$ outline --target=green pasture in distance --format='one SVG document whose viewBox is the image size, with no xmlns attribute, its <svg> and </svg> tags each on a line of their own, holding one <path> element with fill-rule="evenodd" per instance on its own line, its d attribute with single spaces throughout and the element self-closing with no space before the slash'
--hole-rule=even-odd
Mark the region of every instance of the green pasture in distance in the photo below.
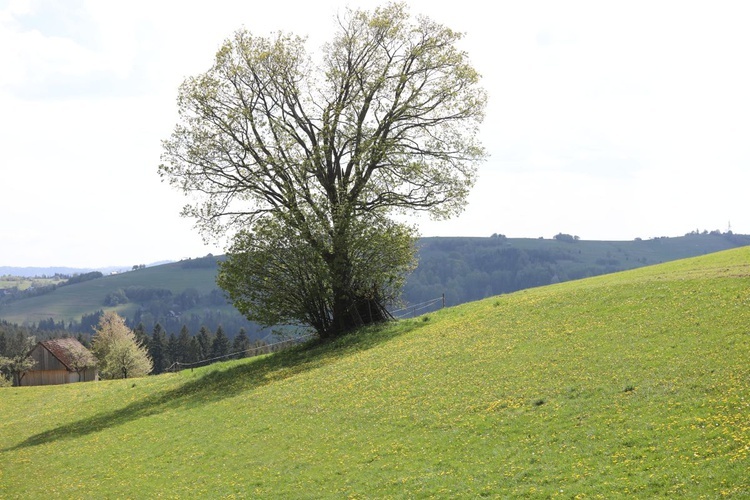
<svg viewBox="0 0 750 500">
<path fill-rule="evenodd" d="M 22 291 L 34 287 L 41 287 L 51 285 L 56 285 L 64 282 L 66 279 L 52 278 L 38 278 L 40 277 L 31 278 L 11 276 L 0 276 L 0 291 L 15 288 Z"/>
<path fill-rule="evenodd" d="M 57 322 L 79 321 L 84 314 L 90 314 L 98 310 L 113 310 L 124 315 L 129 313 L 128 308 L 135 308 L 136 304 L 124 304 L 119 307 L 106 307 L 103 302 L 107 294 L 132 286 L 170 289 L 176 295 L 189 288 L 193 288 L 204 295 L 217 287 L 215 280 L 217 270 L 215 266 L 207 268 L 184 268 L 181 263 L 172 263 L 108 276 L 57 288 L 53 292 L 4 304 L 0 308 L 0 318 L 12 323 L 22 324 L 27 323 L 35 323 L 52 318 Z"/>
</svg>

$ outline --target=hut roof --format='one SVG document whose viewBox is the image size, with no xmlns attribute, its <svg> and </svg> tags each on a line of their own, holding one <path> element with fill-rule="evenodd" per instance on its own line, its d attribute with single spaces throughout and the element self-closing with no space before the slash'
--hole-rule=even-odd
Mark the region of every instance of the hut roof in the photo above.
<svg viewBox="0 0 750 500">
<path fill-rule="evenodd" d="M 67 368 L 72 371 L 83 366 L 92 367 L 96 365 L 97 361 L 93 354 L 77 340 L 74 338 L 60 338 L 38 342 L 56 357 Z"/>
</svg>

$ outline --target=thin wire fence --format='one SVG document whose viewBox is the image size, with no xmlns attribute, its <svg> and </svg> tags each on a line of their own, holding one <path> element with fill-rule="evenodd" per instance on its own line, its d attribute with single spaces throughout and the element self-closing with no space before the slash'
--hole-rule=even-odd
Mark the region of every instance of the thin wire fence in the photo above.
<svg viewBox="0 0 750 500">
<path fill-rule="evenodd" d="M 417 304 L 413 304 L 403 308 L 391 311 L 392 316 L 397 319 L 402 319 L 406 317 L 415 317 L 418 313 L 426 310 L 440 303 L 443 309 L 445 306 L 445 295 L 443 294 L 442 296 L 422 302 Z"/>
<path fill-rule="evenodd" d="M 193 368 L 207 365 L 222 360 L 243 357 L 251 357 L 263 354 L 279 351 L 298 344 L 308 340 L 317 334 L 309 333 L 294 338 L 288 339 L 274 343 L 257 346 L 241 351 L 237 351 L 223 355 L 201 360 L 196 362 L 186 363 L 175 361 L 164 371 L 169 372 L 175 372 L 187 368 Z M 442 296 L 396 310 L 390 311 L 391 315 L 397 319 L 402 319 L 408 317 L 414 317 L 419 313 L 433 307 L 439 302 L 444 309 L 445 305 L 445 295 Z"/>
<path fill-rule="evenodd" d="M 252 357 L 263 354 L 279 351 L 293 346 L 303 342 L 315 336 L 315 334 L 311 333 L 265 345 L 253 347 L 248 349 L 206 359 L 191 363 L 175 362 L 166 369 L 166 372 L 179 371 L 185 368 L 193 368 L 210 364 L 217 361 L 240 357 L 239 355 L 245 355 L 241 357 Z"/>
</svg>

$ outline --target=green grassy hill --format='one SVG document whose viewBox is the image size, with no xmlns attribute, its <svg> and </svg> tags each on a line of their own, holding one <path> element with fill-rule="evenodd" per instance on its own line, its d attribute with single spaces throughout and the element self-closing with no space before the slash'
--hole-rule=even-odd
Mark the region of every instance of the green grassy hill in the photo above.
<svg viewBox="0 0 750 500">
<path fill-rule="evenodd" d="M 618 498 L 666 496 L 748 498 L 750 489 L 750 247 L 686 260 L 495 297 L 361 332 L 330 344 L 302 346 L 279 354 L 142 379 L 49 387 L 0 389 L 0 498 L 74 497 L 275 498 L 491 497 Z"/>
<path fill-rule="evenodd" d="M 104 304 L 105 297 L 119 289 L 123 289 L 132 286 L 168 289 L 176 295 L 191 287 L 202 294 L 208 293 L 217 288 L 215 280 L 217 270 L 214 264 L 209 267 L 186 267 L 184 262 L 176 262 L 113 275 L 57 288 L 53 292 L 8 303 L 0 306 L 0 318 L 12 323 L 34 323 L 51 318 L 57 321 L 66 321 L 79 320 L 83 314 L 90 314 L 100 309 L 113 310 L 124 316 L 131 316 L 137 305 L 133 303 L 108 308 Z"/>
</svg>

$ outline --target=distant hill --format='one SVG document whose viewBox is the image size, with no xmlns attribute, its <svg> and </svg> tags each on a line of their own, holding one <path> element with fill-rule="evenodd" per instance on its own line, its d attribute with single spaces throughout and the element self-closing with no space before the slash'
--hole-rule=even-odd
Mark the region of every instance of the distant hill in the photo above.
<svg viewBox="0 0 750 500">
<path fill-rule="evenodd" d="M 49 277 L 57 275 L 65 275 L 69 276 L 97 271 L 107 274 L 118 273 L 128 271 L 133 267 L 123 266 L 110 266 L 98 268 L 80 268 L 53 266 L 51 267 L 22 267 L 0 266 L 0 276 L 35 277 L 40 277 L 44 276 Z M 151 267 L 168 263 L 171 261 L 160 261 L 148 265 L 145 267 Z"/>
<path fill-rule="evenodd" d="M 98 269 L 92 268 L 53 267 L 20 267 L 0 266 L 0 276 L 35 277 L 48 277 L 58 275 L 65 275 L 69 276 L 86 273 L 94 271 L 99 271 L 105 274 L 115 271 L 124 271 L 126 268 L 118 267 L 111 267 Z"/>
<path fill-rule="evenodd" d="M 0 318 L 16 324 L 36 325 L 43 322 L 46 329 L 66 329 L 76 332 L 90 333 L 92 326 L 96 324 L 98 311 L 115 311 L 127 319 L 132 327 L 142 322 L 149 332 L 158 321 L 170 332 L 176 332 L 184 324 L 189 326 L 194 335 L 203 325 L 214 331 L 221 324 L 234 335 L 240 328 L 245 328 L 252 337 L 261 337 L 265 335 L 253 335 L 259 328 L 245 319 L 228 303 L 215 283 L 218 257 L 208 256 L 178 262 L 137 269 L 63 286 L 57 286 L 49 290 L 29 290 L 21 298 L 9 297 L 0 298 Z"/>
<path fill-rule="evenodd" d="M 680 237 L 625 241 L 584 241 L 570 235 L 560 234 L 554 239 L 507 238 L 501 235 L 488 238 L 425 238 L 419 241 L 419 266 L 409 278 L 404 291 L 405 299 L 411 303 L 421 303 L 445 293 L 447 305 L 455 305 L 491 296 L 549 284 L 594 276 L 706 254 L 750 244 L 750 236 L 714 233 L 692 234 Z"/>
<path fill-rule="evenodd" d="M 307 345 L 272 355 L 146 378 L 42 387 L 0 388 L 0 453 L 3 461 L 0 496 L 10 498 L 109 498 L 168 496 L 182 498 L 749 498 L 750 428 L 747 421 L 750 408 L 750 249 L 743 248 L 626 272 L 521 291 L 438 311 L 422 317 L 369 328 L 333 342 Z"/>
<path fill-rule="evenodd" d="M 398 316 L 426 311 L 412 306 L 427 303 L 433 309 L 442 306 L 442 301 L 434 301 L 445 294 L 446 305 L 454 305 L 514 291 L 650 265 L 750 244 L 750 236 L 729 234 L 693 234 L 682 237 L 627 241 L 586 241 L 562 234 L 554 239 L 507 238 L 501 235 L 484 238 L 435 237 L 419 239 L 419 266 L 408 279 L 404 292 L 405 308 L 398 311 Z M 98 311 L 113 310 L 126 317 L 132 326 L 142 322 L 149 332 L 158 321 L 169 332 L 176 332 L 185 324 L 193 334 L 203 325 L 214 331 L 220 323 L 231 338 L 242 327 L 252 336 L 263 336 L 257 326 L 247 321 L 228 303 L 215 283 L 218 257 L 209 256 L 118 273 L 79 283 L 29 291 L 19 297 L 3 296 L 0 289 L 0 319 L 19 324 L 43 324 L 48 327 L 90 332 Z"/>
</svg>

